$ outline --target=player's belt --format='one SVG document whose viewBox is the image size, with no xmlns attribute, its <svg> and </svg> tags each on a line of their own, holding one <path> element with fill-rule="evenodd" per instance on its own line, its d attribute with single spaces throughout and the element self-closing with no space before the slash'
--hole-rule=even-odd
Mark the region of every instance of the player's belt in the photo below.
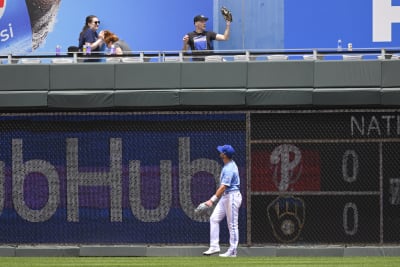
<svg viewBox="0 0 400 267">
<path fill-rule="evenodd" d="M 226 195 L 239 192 L 241 191 L 237 189 L 237 190 L 226 191 L 222 194 L 225 195 Z"/>
</svg>

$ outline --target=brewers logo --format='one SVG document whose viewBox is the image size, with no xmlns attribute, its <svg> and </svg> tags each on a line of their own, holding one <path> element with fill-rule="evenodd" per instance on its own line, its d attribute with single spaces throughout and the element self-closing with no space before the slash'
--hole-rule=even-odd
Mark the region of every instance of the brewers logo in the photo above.
<svg viewBox="0 0 400 267">
<path fill-rule="evenodd" d="M 279 241 L 287 243 L 292 242 L 297 240 L 301 232 L 304 225 L 305 219 L 305 204 L 303 200 L 292 196 L 286 197 L 279 197 L 269 204 L 268 209 L 268 218 L 273 231 L 274 235 Z"/>
</svg>

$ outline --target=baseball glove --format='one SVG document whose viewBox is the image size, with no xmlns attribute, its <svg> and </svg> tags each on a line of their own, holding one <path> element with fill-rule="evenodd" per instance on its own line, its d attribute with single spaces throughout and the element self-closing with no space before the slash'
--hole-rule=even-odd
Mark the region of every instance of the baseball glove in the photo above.
<svg viewBox="0 0 400 267">
<path fill-rule="evenodd" d="M 198 214 L 202 215 L 208 213 L 209 209 L 210 211 L 212 207 L 208 206 L 207 206 L 205 202 L 200 203 L 197 207 L 196 206 L 195 213 Z"/>
<path fill-rule="evenodd" d="M 231 22 L 233 21 L 233 17 L 231 11 L 226 8 L 227 7 L 222 6 L 221 8 L 221 12 L 225 20 Z"/>
</svg>

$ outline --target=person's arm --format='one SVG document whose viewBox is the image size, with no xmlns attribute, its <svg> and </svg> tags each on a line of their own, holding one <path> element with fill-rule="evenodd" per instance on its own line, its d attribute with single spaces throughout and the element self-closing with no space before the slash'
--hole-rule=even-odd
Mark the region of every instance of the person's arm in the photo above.
<svg viewBox="0 0 400 267">
<path fill-rule="evenodd" d="M 118 46 L 117 48 L 116 46 L 116 54 L 118 55 L 122 55 L 123 53 L 122 49 Z"/>
<path fill-rule="evenodd" d="M 184 52 L 188 50 L 189 46 L 188 41 L 189 43 L 189 35 L 185 35 L 183 38 L 183 46 L 182 51 L 184 51 Z"/>
<path fill-rule="evenodd" d="M 103 31 L 97 36 L 95 35 L 97 34 L 90 29 L 89 29 L 84 32 L 82 37 L 80 40 L 80 45 L 90 45 L 91 49 L 93 50 L 102 45 L 104 36 Z"/>
<path fill-rule="evenodd" d="M 217 34 L 216 36 L 216 40 L 219 41 L 225 41 L 229 39 L 230 35 L 230 26 L 231 22 L 227 21 L 226 22 L 226 28 L 224 32 L 224 34 Z"/>
<path fill-rule="evenodd" d="M 205 202 L 207 206 L 211 207 L 215 202 L 217 202 L 218 199 L 222 196 L 226 189 L 226 185 L 222 184 L 217 190 L 215 194 L 207 201 Z"/>
<path fill-rule="evenodd" d="M 100 38 L 98 38 L 95 42 L 91 43 L 90 44 L 92 50 L 95 49 L 103 44 L 103 40 Z"/>
</svg>

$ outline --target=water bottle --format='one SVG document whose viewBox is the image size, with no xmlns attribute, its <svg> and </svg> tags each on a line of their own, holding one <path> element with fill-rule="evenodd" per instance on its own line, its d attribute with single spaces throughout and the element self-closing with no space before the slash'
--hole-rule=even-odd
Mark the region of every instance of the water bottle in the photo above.
<svg viewBox="0 0 400 267">
<path fill-rule="evenodd" d="M 342 40 L 340 39 L 338 39 L 337 44 L 337 50 L 340 51 L 342 50 Z"/>
<path fill-rule="evenodd" d="M 116 54 L 116 50 L 115 45 L 111 45 L 110 52 L 111 55 L 115 55 Z"/>
<path fill-rule="evenodd" d="M 82 49 L 83 55 L 85 55 L 87 54 L 87 47 L 85 43 L 83 46 L 83 51 Z"/>
<path fill-rule="evenodd" d="M 61 52 L 61 47 L 62 46 L 58 45 L 56 47 L 56 56 L 60 56 Z"/>
<path fill-rule="evenodd" d="M 88 44 L 86 46 L 86 54 L 89 55 L 91 54 L 91 46 L 92 45 Z"/>
</svg>

